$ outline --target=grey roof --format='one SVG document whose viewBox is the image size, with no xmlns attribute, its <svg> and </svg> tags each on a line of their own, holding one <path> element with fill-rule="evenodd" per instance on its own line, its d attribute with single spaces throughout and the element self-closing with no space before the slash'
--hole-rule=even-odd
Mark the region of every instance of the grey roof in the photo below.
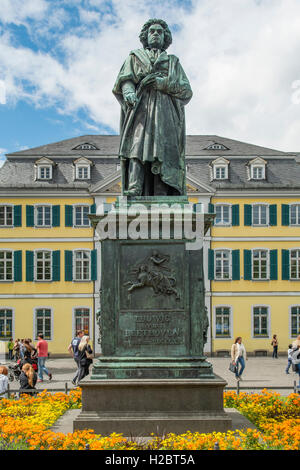
<svg viewBox="0 0 300 470">
<path fill-rule="evenodd" d="M 7 156 L 50 156 L 70 156 L 74 157 L 82 155 L 89 157 L 97 155 L 109 156 L 118 155 L 118 151 L 120 138 L 118 135 L 85 135 L 29 149 L 7 154 Z M 229 156 L 266 156 L 271 155 L 284 156 L 289 155 L 288 153 L 259 146 L 215 135 L 188 135 L 186 138 L 186 156 L 195 156 L 208 155 L 213 157 L 214 155 L 218 156 L 222 155 L 226 158 Z M 74 150 L 79 144 L 89 143 L 96 146 L 98 150 Z M 224 145 L 229 150 L 204 150 L 215 142 Z"/>
<path fill-rule="evenodd" d="M 188 173 L 200 182 L 204 183 L 215 189 L 272 189 L 276 188 L 285 189 L 300 188 L 300 163 L 297 163 L 295 159 L 277 159 L 271 157 L 267 158 L 266 173 L 266 180 L 253 180 L 249 179 L 247 165 L 247 160 L 243 159 L 231 159 L 228 170 L 228 180 L 212 180 L 212 172 L 210 164 L 211 159 L 187 160 L 188 166 Z"/>
<path fill-rule="evenodd" d="M 117 172 L 119 139 L 117 135 L 86 135 L 14 153 L 7 155 L 7 159 L 0 170 L 0 188 L 20 188 L 42 190 L 46 188 L 50 190 L 58 189 L 71 190 L 75 188 L 89 191 L 107 181 Z M 213 189 L 273 189 L 278 188 L 287 189 L 300 188 L 300 158 L 295 154 L 278 151 L 218 136 L 201 136 L 187 136 L 186 156 L 187 174 L 197 182 Z M 34 180 L 34 165 L 37 159 L 43 156 L 50 158 L 55 164 L 53 168 L 53 179 L 49 181 Z M 267 161 L 266 174 L 266 180 L 258 181 L 248 180 L 247 162 L 260 155 Z M 91 179 L 87 181 L 74 180 L 74 169 L 73 162 L 80 156 L 85 156 L 93 162 L 91 169 Z M 229 180 L 213 181 L 210 163 L 221 155 L 229 161 Z M 74 150 L 75 147 L 84 143 L 94 144 L 99 150 Z M 205 150 L 210 144 L 217 143 L 224 145 L 230 150 Z"/>
</svg>

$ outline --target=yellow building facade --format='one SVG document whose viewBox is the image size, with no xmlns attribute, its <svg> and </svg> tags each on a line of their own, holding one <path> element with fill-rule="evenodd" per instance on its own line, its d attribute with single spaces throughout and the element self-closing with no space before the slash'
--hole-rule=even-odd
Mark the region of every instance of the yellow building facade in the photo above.
<svg viewBox="0 0 300 470">
<path fill-rule="evenodd" d="M 274 333 L 279 341 L 279 352 L 286 354 L 288 347 L 295 339 L 300 331 L 300 304 L 299 289 L 300 273 L 298 263 L 300 252 L 300 228 L 298 214 L 300 199 L 296 194 L 289 197 L 279 196 L 268 197 L 258 193 L 256 197 L 247 197 L 240 195 L 236 197 L 212 197 L 211 203 L 214 210 L 220 214 L 225 206 L 230 212 L 234 207 L 238 214 L 238 219 L 233 227 L 229 220 L 227 227 L 219 218 L 212 227 L 209 254 L 211 263 L 209 277 L 210 278 L 212 350 L 216 355 L 229 350 L 235 338 L 241 336 L 248 351 L 253 354 L 270 354 L 272 350 L 271 342 Z M 286 214 L 287 208 L 294 213 Z M 269 211 L 273 211 L 272 217 Z"/>
<path fill-rule="evenodd" d="M 0 264 L 0 297 L 1 301 L 0 312 L 1 340 L 6 340 L 10 338 L 31 338 L 35 343 L 38 333 L 42 333 L 49 344 L 49 353 L 62 355 L 67 353 L 67 348 L 77 329 L 82 328 L 94 339 L 94 319 L 95 315 L 94 288 L 97 272 L 93 233 L 91 226 L 83 226 L 78 214 L 84 209 L 87 214 L 93 207 L 93 199 L 89 197 L 52 197 L 48 194 L 47 196 L 0 198 L 0 212 L 12 207 L 12 214 L 17 210 L 20 218 L 16 224 L 7 219 L 0 221 L 6 225 L 1 225 Z M 77 217 L 78 224 L 68 221 L 71 212 L 73 217 Z M 55 209 L 58 220 L 54 221 L 53 208 Z M 30 221 L 30 209 L 34 219 Z"/>
<path fill-rule="evenodd" d="M 101 309 L 100 244 L 87 216 L 95 212 L 102 203 L 113 203 L 120 194 L 121 178 L 118 156 L 119 136 L 80 136 L 79 137 L 8 155 L 0 173 L 0 342 L 6 345 L 9 338 L 31 338 L 35 343 L 38 333 L 43 333 L 52 355 L 65 355 L 69 344 L 77 329 L 84 329 L 90 336 L 95 353 L 101 353 L 96 313 Z M 187 136 L 186 160 L 187 193 L 191 203 L 201 203 L 204 210 L 215 213 L 215 223 L 205 237 L 203 243 L 206 305 L 210 322 L 205 354 L 222 355 L 228 353 L 235 338 L 241 336 L 249 354 L 270 354 L 272 335 L 277 334 L 279 341 L 279 352 L 286 354 L 288 346 L 300 332 L 300 166 L 297 155 L 260 147 L 217 136 Z"/>
</svg>

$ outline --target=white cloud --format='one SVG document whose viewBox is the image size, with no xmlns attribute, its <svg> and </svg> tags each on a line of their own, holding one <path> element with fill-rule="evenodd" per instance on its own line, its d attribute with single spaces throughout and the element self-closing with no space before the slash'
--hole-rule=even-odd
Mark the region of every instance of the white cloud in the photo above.
<svg viewBox="0 0 300 470">
<path fill-rule="evenodd" d="M 8 23 L 21 24 L 27 21 L 28 17 L 29 18 L 37 20 L 43 17 L 48 9 L 48 5 L 46 0 L 0 0 L 0 21 L 4 23 Z"/>
<path fill-rule="evenodd" d="M 178 55 L 189 78 L 194 92 L 193 98 L 186 108 L 187 134 L 217 134 L 284 150 L 296 150 L 300 148 L 300 104 L 293 102 L 292 97 L 296 90 L 291 87 L 300 77 L 299 55 L 300 49 L 300 0 L 228 0 L 224 2 L 217 0 L 194 0 L 190 11 L 182 5 L 175 8 L 172 1 L 160 2 L 144 0 L 112 0 L 112 9 L 102 0 L 50 0 L 0 0 L 1 5 L 7 6 L 0 9 L 0 22 L 25 23 L 29 33 L 40 45 L 43 40 L 52 41 L 48 52 L 38 52 L 16 45 L 14 38 L 7 33 L 0 36 L 0 80 L 5 82 L 7 101 L 25 98 L 34 102 L 36 106 L 55 105 L 61 113 L 75 114 L 80 109 L 85 108 L 94 121 L 95 129 L 102 124 L 118 130 L 120 107 L 111 92 L 117 73 L 130 50 L 141 46 L 138 37 L 141 26 L 150 16 L 162 17 L 170 24 L 179 25 L 169 52 Z M 64 6 L 78 8 L 79 23 L 73 25 L 70 11 L 64 10 Z"/>
<path fill-rule="evenodd" d="M 6 104 L 6 85 L 4 81 L 2 80 L 0 80 L 0 104 Z"/>
</svg>

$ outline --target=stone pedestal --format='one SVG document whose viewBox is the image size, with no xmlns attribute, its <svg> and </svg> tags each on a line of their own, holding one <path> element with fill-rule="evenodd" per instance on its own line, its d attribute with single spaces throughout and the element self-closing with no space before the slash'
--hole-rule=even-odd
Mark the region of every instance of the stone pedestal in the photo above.
<svg viewBox="0 0 300 470">
<path fill-rule="evenodd" d="M 231 421 L 223 411 L 223 390 L 226 382 L 214 374 L 211 365 L 203 354 L 203 349 L 207 335 L 208 321 L 204 300 L 203 251 L 201 246 L 195 249 L 185 235 L 178 236 L 178 223 L 183 220 L 184 209 L 189 205 L 187 197 L 151 197 L 116 203 L 111 216 L 116 216 L 115 237 L 103 237 L 101 243 L 101 311 L 100 320 L 102 357 L 95 361 L 90 379 L 81 383 L 83 394 L 83 411 L 74 424 L 74 429 L 92 428 L 99 433 L 121 432 L 128 436 L 148 435 L 152 432 L 171 432 L 182 433 L 186 431 L 224 431 L 229 428 Z M 194 207 L 190 214 L 190 221 L 201 241 L 210 224 L 212 216 L 208 214 L 200 214 Z M 156 230 L 139 238 L 130 235 L 138 212 L 138 225 L 145 228 L 156 226 Z M 100 238 L 102 233 L 99 228 L 105 216 L 90 216 Z M 164 223 L 170 219 L 169 237 L 165 238 Z"/>
<path fill-rule="evenodd" d="M 192 432 L 224 432 L 231 428 L 232 419 L 223 411 L 223 389 L 227 382 L 215 375 L 213 379 L 189 379 L 185 380 L 179 379 L 173 379 L 103 380 L 99 381 L 85 380 L 81 383 L 83 407 L 81 413 L 74 422 L 74 430 L 85 429 L 94 429 L 96 433 L 107 435 L 113 432 L 121 433 L 125 436 L 148 436 L 152 433 L 162 435 L 171 432 L 178 434 L 184 433 L 188 430 Z"/>
</svg>

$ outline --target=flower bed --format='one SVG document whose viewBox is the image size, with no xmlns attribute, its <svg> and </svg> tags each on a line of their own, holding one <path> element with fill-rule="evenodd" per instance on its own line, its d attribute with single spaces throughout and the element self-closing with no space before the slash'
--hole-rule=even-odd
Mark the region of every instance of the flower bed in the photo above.
<svg viewBox="0 0 300 470">
<path fill-rule="evenodd" d="M 255 424 L 257 430 L 249 429 L 245 431 L 229 431 L 225 433 L 214 433 L 204 434 L 187 432 L 181 435 L 169 434 L 162 438 L 153 436 L 150 442 L 143 445 L 136 442 L 128 441 L 120 434 L 113 433 L 108 437 L 97 435 L 91 430 L 78 431 L 66 434 L 53 432 L 49 429 L 61 415 L 71 408 L 81 408 L 81 396 L 80 389 L 72 390 L 69 395 L 58 393 L 53 394 L 44 392 L 36 397 L 23 397 L 18 400 L 11 400 L 1 399 L 0 404 L 0 449 L 78 450 L 83 449 L 88 445 L 91 450 L 102 450 L 106 449 L 121 450 L 153 449 L 166 450 L 212 450 L 217 441 L 221 450 L 262 450 L 266 449 L 287 450 L 300 450 L 300 395 L 293 394 L 286 398 L 280 397 L 280 395 L 263 390 L 261 394 L 252 394 L 229 392 L 224 393 L 224 407 L 236 408 L 251 421 Z"/>
</svg>

